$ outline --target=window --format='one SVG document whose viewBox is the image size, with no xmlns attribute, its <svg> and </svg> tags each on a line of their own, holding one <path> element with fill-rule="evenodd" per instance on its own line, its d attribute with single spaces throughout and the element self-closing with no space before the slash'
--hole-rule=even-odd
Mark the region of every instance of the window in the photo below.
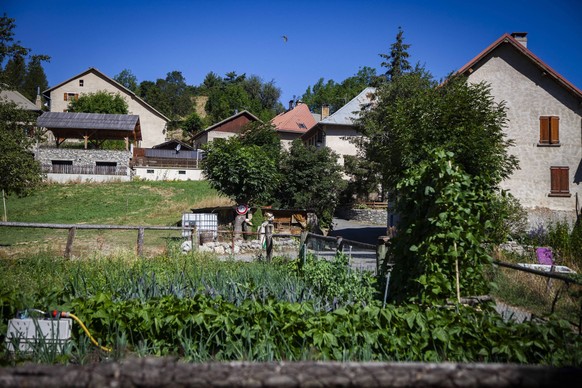
<svg viewBox="0 0 582 388">
<path fill-rule="evenodd" d="M 82 87 L 84 86 L 84 80 L 80 79 L 82 80 L 79 80 L 79 86 Z"/>
<path fill-rule="evenodd" d="M 540 116 L 540 136 L 539 145 L 559 145 L 559 117 L 555 116 Z"/>
<path fill-rule="evenodd" d="M 64 93 L 64 101 L 69 101 L 78 100 L 79 96 L 77 93 Z"/>
<path fill-rule="evenodd" d="M 147 169 L 147 173 L 149 174 L 153 174 L 154 172 L 154 170 L 152 169 Z"/>
<path fill-rule="evenodd" d="M 180 170 L 179 169 L 178 174 L 183 175 L 187 174 L 186 173 L 186 171 L 184 170 Z"/>
<path fill-rule="evenodd" d="M 551 187 L 550 196 L 571 196 L 569 189 L 569 167 L 551 167 Z"/>
<path fill-rule="evenodd" d="M 115 162 L 96 162 L 95 173 L 101 175 L 115 175 L 116 173 L 117 167 L 117 163 Z"/>
<path fill-rule="evenodd" d="M 51 160 L 52 168 L 52 172 L 55 173 L 61 173 L 65 174 L 74 172 L 72 170 L 73 161 L 69 160 Z"/>
</svg>

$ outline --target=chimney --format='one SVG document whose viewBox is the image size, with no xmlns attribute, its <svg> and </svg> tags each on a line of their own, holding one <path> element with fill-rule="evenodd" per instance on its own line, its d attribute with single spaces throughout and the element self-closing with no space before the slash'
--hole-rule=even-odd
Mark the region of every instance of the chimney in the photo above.
<svg viewBox="0 0 582 388">
<path fill-rule="evenodd" d="M 527 48 L 527 32 L 514 32 L 510 35 L 514 38 L 521 44 L 525 47 Z"/>
<path fill-rule="evenodd" d="M 293 108 L 294 101 L 292 98 L 289 102 L 289 105 L 288 110 L 292 110 Z"/>
<path fill-rule="evenodd" d="M 40 110 L 42 109 L 42 100 L 40 94 L 40 87 L 37 87 L 37 94 L 35 102 L 36 107 Z"/>
<path fill-rule="evenodd" d="M 329 106 L 328 104 L 324 104 L 322 105 L 321 114 L 321 118 L 322 120 L 329 116 Z"/>
</svg>

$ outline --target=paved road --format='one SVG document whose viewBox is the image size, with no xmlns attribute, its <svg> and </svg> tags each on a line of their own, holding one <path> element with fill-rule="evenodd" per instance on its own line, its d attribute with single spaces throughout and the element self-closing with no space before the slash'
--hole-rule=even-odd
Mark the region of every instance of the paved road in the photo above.
<svg viewBox="0 0 582 388">
<path fill-rule="evenodd" d="M 370 225 L 338 218 L 333 219 L 334 228 L 329 234 L 329 236 L 340 236 L 346 239 L 362 242 L 370 244 L 376 245 L 378 237 L 381 236 L 386 235 L 386 225 Z"/>
</svg>

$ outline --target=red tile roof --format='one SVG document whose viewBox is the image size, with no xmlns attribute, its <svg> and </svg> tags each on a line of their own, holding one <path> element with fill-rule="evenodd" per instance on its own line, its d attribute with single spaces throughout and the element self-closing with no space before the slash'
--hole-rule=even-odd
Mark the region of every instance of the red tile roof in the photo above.
<svg viewBox="0 0 582 388">
<path fill-rule="evenodd" d="M 579 98 L 582 98 L 582 91 L 568 81 L 539 58 L 510 34 L 506 33 L 498 39 L 460 69 L 458 70 L 457 74 L 465 74 L 470 71 L 479 62 L 499 46 L 505 43 L 511 44 L 514 47 L 529 59 L 543 71 L 544 71 L 552 77 L 572 94 Z"/>
<path fill-rule="evenodd" d="M 293 132 L 300 133 L 305 133 L 316 124 L 316 122 L 307 105 L 303 103 L 298 103 L 294 108 L 278 115 L 271 120 L 271 123 L 275 126 L 277 131 Z"/>
</svg>

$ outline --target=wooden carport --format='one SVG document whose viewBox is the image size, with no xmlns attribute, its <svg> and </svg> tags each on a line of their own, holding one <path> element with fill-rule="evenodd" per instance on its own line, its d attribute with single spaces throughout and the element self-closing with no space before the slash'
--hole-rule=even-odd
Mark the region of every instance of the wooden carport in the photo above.
<svg viewBox="0 0 582 388">
<path fill-rule="evenodd" d="M 37 126 L 46 128 L 54 134 L 57 148 L 67 139 L 84 139 L 84 147 L 86 150 L 89 142 L 93 144 L 99 149 L 105 140 L 124 140 L 126 149 L 129 150 L 129 142 L 133 141 L 137 146 L 137 142 L 142 140 L 139 116 L 134 115 L 91 113 L 51 112 L 44 112 L 37 120 Z"/>
</svg>

